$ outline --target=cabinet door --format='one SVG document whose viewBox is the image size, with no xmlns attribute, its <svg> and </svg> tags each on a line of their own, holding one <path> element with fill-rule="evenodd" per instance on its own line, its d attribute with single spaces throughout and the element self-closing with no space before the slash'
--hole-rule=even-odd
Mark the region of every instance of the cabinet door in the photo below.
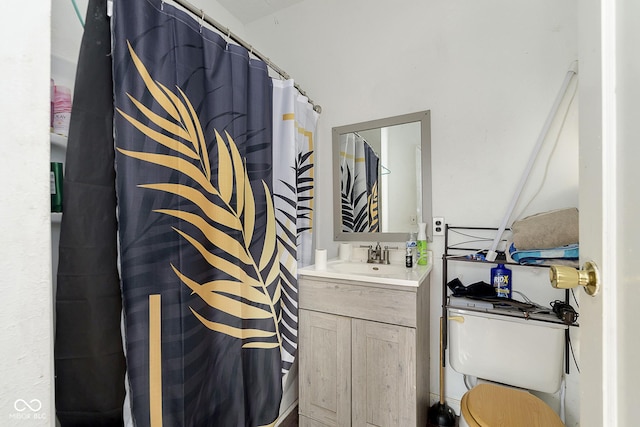
<svg viewBox="0 0 640 427">
<path fill-rule="evenodd" d="M 352 322 L 353 345 L 352 350 L 353 371 L 352 380 L 352 394 L 353 427 L 362 426 L 407 427 L 416 425 L 416 350 L 415 329 L 405 327 L 355 319 Z"/>
<path fill-rule="evenodd" d="M 340 316 L 306 310 L 299 310 L 300 335 L 299 340 L 299 354 L 300 372 L 299 385 L 300 413 L 327 426 L 351 426 L 351 319 Z"/>
</svg>

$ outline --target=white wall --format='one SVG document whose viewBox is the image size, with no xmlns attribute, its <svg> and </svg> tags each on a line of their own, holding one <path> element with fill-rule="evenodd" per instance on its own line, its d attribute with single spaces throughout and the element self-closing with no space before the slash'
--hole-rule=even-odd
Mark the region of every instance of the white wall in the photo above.
<svg viewBox="0 0 640 427">
<path fill-rule="evenodd" d="M 504 212 L 536 139 L 570 63 L 577 58 L 577 22 L 575 1 L 554 1 L 505 3 L 497 0 L 480 3 L 470 0 L 455 2 L 417 0 L 398 2 L 355 0 L 350 2 L 330 1 L 318 2 L 306 1 L 249 25 L 245 28 L 252 43 L 295 78 L 316 102 L 323 106 L 318 135 L 319 201 L 321 205 L 331 204 L 330 131 L 334 126 L 426 109 L 432 109 L 434 214 L 445 217 L 449 223 L 461 225 L 497 225 Z M 529 211 L 536 212 L 546 206 L 573 205 L 577 202 L 576 115 L 574 109 L 567 119 L 567 130 L 554 157 L 563 159 L 552 166 L 544 193 Z M 323 246 L 331 247 L 330 219 L 319 218 L 318 233 Z M 485 208 L 490 200 L 494 208 Z"/>
<path fill-rule="evenodd" d="M 0 20 L 0 37 L 3 41 L 0 51 L 0 92 L 2 96 L 0 126 L 3 130 L 3 142 L 0 149 L 3 164 L 0 173 L 3 189 L 1 198 L 0 221 L 3 230 L 0 248 L 0 263 L 3 307 L 0 311 L 2 330 L 0 341 L 0 426 L 27 425 L 33 426 L 50 425 L 53 419 L 52 339 L 50 224 L 49 165 L 49 56 L 50 0 L 35 0 L 26 7 L 22 2 L 5 2 Z M 31 409 L 25 407 L 24 402 L 28 403 Z"/>
<path fill-rule="evenodd" d="M 397 2 L 362 0 L 305 1 L 246 26 L 248 40 L 290 74 L 323 109 L 319 124 L 317 142 L 317 207 L 325 211 L 331 207 L 331 127 L 430 109 L 432 120 L 433 214 L 455 225 L 498 226 L 504 214 L 569 66 L 577 57 L 577 1 L 544 0 L 535 2 L 411 0 Z M 546 210 L 578 205 L 578 180 L 577 99 L 574 99 L 548 168 L 545 183 L 539 194 L 523 213 L 523 207 L 539 188 L 562 118 L 556 120 L 542 150 L 515 214 L 525 215 Z M 431 386 L 437 392 L 437 345 L 441 274 L 441 265 L 437 262 L 432 275 Z M 329 248 L 336 255 L 337 242 L 332 241 L 332 219 L 318 215 L 316 233 L 318 246 Z M 464 390 L 460 376 L 447 369 L 447 399 L 459 399 Z M 568 425 L 578 423 L 575 375 L 570 386 Z M 431 246 L 436 260 L 441 259 L 443 240 L 438 236 Z M 531 280 L 541 287 L 549 286 L 545 275 L 536 274 Z"/>
</svg>

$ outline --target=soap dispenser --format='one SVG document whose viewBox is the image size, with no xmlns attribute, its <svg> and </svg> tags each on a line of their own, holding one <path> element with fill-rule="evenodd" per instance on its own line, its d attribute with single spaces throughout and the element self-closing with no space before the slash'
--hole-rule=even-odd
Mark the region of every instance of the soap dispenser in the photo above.
<svg viewBox="0 0 640 427">
<path fill-rule="evenodd" d="M 426 223 L 422 222 L 418 224 L 419 232 L 418 231 L 417 245 L 417 265 L 427 265 L 427 257 L 428 259 L 427 251 L 426 228 Z"/>
</svg>

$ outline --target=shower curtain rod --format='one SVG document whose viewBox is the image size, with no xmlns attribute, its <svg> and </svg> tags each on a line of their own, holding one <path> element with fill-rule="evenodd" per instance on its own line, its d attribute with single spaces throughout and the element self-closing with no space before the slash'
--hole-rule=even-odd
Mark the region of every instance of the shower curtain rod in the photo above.
<svg viewBox="0 0 640 427">
<path fill-rule="evenodd" d="M 204 13 L 202 9 L 199 9 L 185 0 L 171 0 L 189 11 L 200 19 L 211 25 L 228 38 L 233 40 L 246 49 L 253 55 L 264 62 L 273 70 L 286 80 L 292 78 L 283 70 L 275 64 L 267 57 L 256 50 L 252 46 L 230 31 L 230 29 L 222 25 L 214 19 Z M 320 114 L 322 110 L 320 105 L 314 103 L 300 86 L 294 82 L 294 86 L 299 93 L 307 97 L 309 103 L 313 106 L 313 110 Z"/>
</svg>

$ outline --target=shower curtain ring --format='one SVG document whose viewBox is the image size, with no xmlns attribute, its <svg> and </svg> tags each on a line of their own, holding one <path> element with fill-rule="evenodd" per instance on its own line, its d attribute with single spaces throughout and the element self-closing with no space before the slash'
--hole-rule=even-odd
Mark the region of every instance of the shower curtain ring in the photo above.
<svg viewBox="0 0 640 427">
<path fill-rule="evenodd" d="M 229 28 L 227 26 L 227 31 L 226 46 L 227 51 L 228 49 L 230 40 L 230 36 L 231 32 Z"/>
<path fill-rule="evenodd" d="M 199 30 L 200 34 L 202 34 L 202 30 L 204 22 L 204 15 L 205 15 L 202 9 L 200 9 L 201 14 Z"/>
<path fill-rule="evenodd" d="M 165 0 L 162 0 L 161 3 L 161 11 L 164 11 L 164 8 Z"/>
</svg>

